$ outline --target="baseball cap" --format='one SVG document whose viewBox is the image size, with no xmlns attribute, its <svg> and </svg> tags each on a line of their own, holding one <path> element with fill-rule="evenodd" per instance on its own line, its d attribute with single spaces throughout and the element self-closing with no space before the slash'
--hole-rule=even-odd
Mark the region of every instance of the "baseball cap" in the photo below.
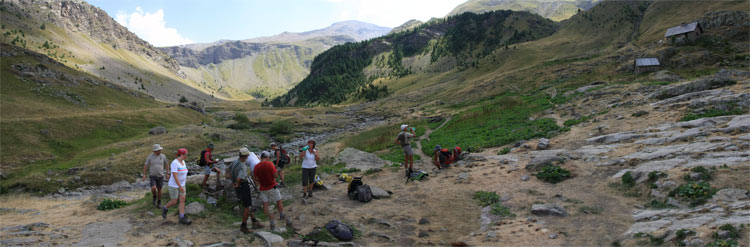
<svg viewBox="0 0 750 247">
<path fill-rule="evenodd" d="M 401 130 L 403 130 L 407 128 L 409 126 L 407 124 L 403 124 L 399 127 L 401 127 Z"/>
<path fill-rule="evenodd" d="M 261 154 L 261 158 L 268 158 L 270 157 L 270 153 L 266 151 L 263 151 Z"/>
<path fill-rule="evenodd" d="M 177 150 L 177 154 L 178 156 L 181 155 L 186 155 L 188 152 L 189 151 L 185 148 L 181 148 Z"/>
</svg>

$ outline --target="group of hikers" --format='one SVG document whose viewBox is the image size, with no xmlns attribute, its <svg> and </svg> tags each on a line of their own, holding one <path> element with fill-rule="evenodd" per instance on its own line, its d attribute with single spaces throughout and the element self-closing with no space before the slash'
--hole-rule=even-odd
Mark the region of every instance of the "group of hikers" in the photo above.
<svg viewBox="0 0 750 247">
<path fill-rule="evenodd" d="M 276 216 L 269 210 L 269 205 L 275 203 L 279 220 L 284 221 L 290 227 L 291 221 L 286 219 L 279 189 L 285 187 L 283 168 L 290 163 L 289 155 L 281 146 L 275 143 L 270 143 L 270 151 L 262 151 L 259 158 L 244 147 L 240 149 L 238 154 L 239 158 L 233 161 L 224 171 L 226 178 L 230 179 L 233 187 L 242 207 L 242 223 L 239 229 L 244 233 L 250 233 L 246 220 L 251 219 L 253 229 L 260 229 L 265 226 L 257 220 L 251 208 L 253 204 L 252 197 L 253 190 L 251 185 L 255 185 L 259 193 L 258 197 L 263 205 L 263 212 L 268 216 L 271 230 L 276 230 Z M 168 208 L 178 205 L 179 223 L 187 225 L 191 224 L 191 220 L 185 216 L 186 184 L 188 169 L 186 162 L 188 151 L 185 147 L 177 150 L 175 159 L 169 162 L 160 144 L 154 144 L 152 152 L 146 159 L 143 169 L 143 179 L 149 179 L 152 193 L 152 205 L 162 210 L 162 218 L 167 219 Z M 314 140 L 309 140 L 306 146 L 300 147 L 298 156 L 301 160 L 302 176 L 302 198 L 313 198 L 313 187 L 315 183 L 317 163 L 320 157 Z M 396 139 L 396 144 L 401 145 L 405 156 L 404 169 L 408 178 L 413 171 L 413 150 L 410 144 L 412 139 L 416 136 L 415 129 L 403 124 L 401 130 Z M 213 158 L 214 144 L 209 144 L 205 150 L 201 151 L 198 165 L 202 167 L 204 177 L 201 186 L 205 189 L 211 173 L 215 172 L 217 177 L 221 178 L 222 170 L 218 165 L 219 160 Z M 450 151 L 437 145 L 433 154 L 433 163 L 439 170 L 458 160 L 461 150 L 458 146 Z M 164 181 L 166 181 L 170 200 L 167 204 L 162 205 L 162 190 Z"/>
<path fill-rule="evenodd" d="M 275 203 L 279 219 L 291 227 L 291 221 L 287 220 L 283 208 L 279 187 L 285 187 L 283 168 L 291 162 L 285 150 L 275 143 L 271 143 L 269 151 L 260 152 L 260 159 L 244 147 L 239 150 L 239 158 L 234 161 L 226 168 L 225 173 L 226 178 L 230 179 L 243 210 L 240 230 L 244 233 L 250 233 L 246 219 L 251 218 L 253 229 L 260 229 L 265 226 L 257 220 L 251 208 L 253 204 L 251 184 L 257 186 L 258 192 L 258 198 L 262 201 L 264 213 L 268 216 L 271 230 L 276 230 L 275 215 L 269 210 L 269 205 Z M 143 179 L 149 179 L 152 193 L 152 205 L 162 210 L 162 218 L 167 219 L 168 208 L 178 205 L 179 223 L 187 225 L 191 224 L 191 220 L 185 216 L 186 182 L 188 171 L 186 160 L 188 151 L 185 147 L 177 150 L 175 159 L 170 163 L 167 158 L 162 152 L 163 148 L 158 144 L 154 144 L 152 152 L 146 159 L 144 166 Z M 309 198 L 313 196 L 313 187 L 317 165 L 320 157 L 314 140 L 309 140 L 306 146 L 300 148 L 300 156 L 302 160 L 302 176 L 303 198 Z M 204 176 L 202 187 L 205 189 L 212 170 L 219 178 L 223 172 L 218 165 L 218 160 L 213 158 L 212 153 L 214 148 L 214 144 L 209 144 L 206 149 L 202 151 L 198 163 L 202 167 Z M 164 181 L 166 181 L 170 200 L 166 205 L 162 205 L 162 190 Z M 170 171 L 165 176 L 164 170 Z"/>
</svg>

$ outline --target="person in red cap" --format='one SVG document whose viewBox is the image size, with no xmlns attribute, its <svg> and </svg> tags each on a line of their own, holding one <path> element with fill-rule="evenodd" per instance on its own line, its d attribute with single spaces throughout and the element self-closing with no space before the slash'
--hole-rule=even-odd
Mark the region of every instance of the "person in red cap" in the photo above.
<svg viewBox="0 0 750 247">
<path fill-rule="evenodd" d="M 185 163 L 188 151 L 184 147 L 177 150 L 177 158 L 173 160 L 170 166 L 171 174 L 168 184 L 168 189 L 171 199 L 162 209 L 162 218 L 166 219 L 168 210 L 169 207 L 173 206 L 179 202 L 178 211 L 179 209 L 179 223 L 187 225 L 191 224 L 191 220 L 187 219 L 185 215 L 185 199 L 186 194 L 185 181 L 188 173 L 188 169 Z"/>
</svg>

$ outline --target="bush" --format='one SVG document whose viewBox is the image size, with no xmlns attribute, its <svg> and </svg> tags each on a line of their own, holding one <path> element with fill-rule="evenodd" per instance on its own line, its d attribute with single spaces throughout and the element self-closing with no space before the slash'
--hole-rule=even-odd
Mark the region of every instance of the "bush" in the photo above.
<svg viewBox="0 0 750 247">
<path fill-rule="evenodd" d="M 635 179 L 630 171 L 627 171 L 621 178 L 621 180 L 623 185 L 628 187 L 632 187 L 636 184 L 636 180 Z"/>
<path fill-rule="evenodd" d="M 673 240 L 673 242 L 677 244 L 679 246 L 683 246 L 685 245 L 681 242 L 684 240 L 689 236 L 692 236 L 696 234 L 696 232 L 688 229 L 681 229 L 676 232 L 676 236 Z"/>
<path fill-rule="evenodd" d="M 509 218 L 515 217 L 516 215 L 511 212 L 509 208 L 503 205 L 499 202 L 497 202 L 493 204 L 492 203 L 490 213 L 496 215 Z"/>
<path fill-rule="evenodd" d="M 248 123 L 250 122 L 248 117 L 244 114 L 240 113 L 238 113 L 233 117 L 233 121 L 234 120 L 239 123 Z"/>
<path fill-rule="evenodd" d="M 659 209 L 674 208 L 674 206 L 668 204 L 666 199 L 662 201 L 661 201 L 654 199 L 649 204 L 650 207 L 655 209 Z"/>
<path fill-rule="evenodd" d="M 678 187 L 668 195 L 683 199 L 687 199 L 691 202 L 691 206 L 701 205 L 715 194 L 716 190 L 711 187 L 709 183 L 703 181 L 695 182 L 691 181 Z"/>
<path fill-rule="evenodd" d="M 504 155 L 510 153 L 511 149 L 510 147 L 505 147 L 507 148 L 504 148 L 498 152 L 498 155 Z"/>
<path fill-rule="evenodd" d="M 571 177 L 570 171 L 558 166 L 549 165 L 543 168 L 541 172 L 537 173 L 536 176 L 539 179 L 549 183 L 555 184 Z"/>
<path fill-rule="evenodd" d="M 658 171 L 652 171 L 648 173 L 648 181 L 649 183 L 653 183 L 657 181 L 658 179 L 662 177 L 666 177 L 667 175 L 668 174 Z"/>
<path fill-rule="evenodd" d="M 185 96 L 181 96 L 181 98 L 179 100 L 180 103 L 187 103 L 188 101 Z"/>
<path fill-rule="evenodd" d="M 699 181 L 704 180 L 702 181 L 707 181 L 712 179 L 712 174 L 713 172 L 706 168 L 702 166 L 698 166 L 693 168 L 689 171 L 692 173 L 699 173 L 700 175 L 699 177 L 694 179 L 690 177 L 689 173 L 684 175 L 684 179 L 688 181 Z"/>
<path fill-rule="evenodd" d="M 736 106 L 736 104 L 728 105 L 728 109 L 719 109 L 713 108 L 701 113 L 695 114 L 691 113 L 683 115 L 685 116 L 679 120 L 681 121 L 690 121 L 703 118 L 712 117 L 724 116 L 731 115 L 740 115 L 745 113 L 746 111 Z"/>
<path fill-rule="evenodd" d="M 127 203 L 121 200 L 119 200 L 105 199 L 98 205 L 97 210 L 104 211 L 115 209 L 123 207 L 127 205 Z"/>
<path fill-rule="evenodd" d="M 277 121 L 272 124 L 270 128 L 270 133 L 275 136 L 282 135 L 287 135 L 292 133 L 293 126 L 292 123 L 286 120 L 280 120 L 282 121 Z"/>
<path fill-rule="evenodd" d="M 484 207 L 484 206 L 488 206 L 499 202 L 500 201 L 500 197 L 494 192 L 480 191 L 475 192 L 475 193 L 473 198 L 479 201 L 480 205 Z"/>
<path fill-rule="evenodd" d="M 721 226 L 720 225 L 719 230 L 729 232 L 729 237 L 728 235 L 727 239 L 736 239 L 741 237 L 739 230 L 732 225 L 730 224 L 725 224 Z M 720 238 L 717 231 L 712 234 L 712 236 L 714 239 L 718 239 Z"/>
<path fill-rule="evenodd" d="M 718 239 L 714 241 L 707 244 L 706 246 L 709 247 L 735 247 L 739 246 L 739 244 L 737 240 L 733 239 Z"/>
<path fill-rule="evenodd" d="M 566 127 L 570 127 L 578 124 L 584 122 L 588 121 L 591 117 L 592 116 L 582 116 L 582 117 L 575 119 L 566 120 L 563 124 Z"/>
</svg>

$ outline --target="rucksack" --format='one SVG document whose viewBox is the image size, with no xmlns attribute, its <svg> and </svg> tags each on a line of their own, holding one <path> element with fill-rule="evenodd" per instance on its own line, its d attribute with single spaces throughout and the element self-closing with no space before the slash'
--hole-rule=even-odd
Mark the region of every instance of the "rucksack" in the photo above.
<svg viewBox="0 0 750 247">
<path fill-rule="evenodd" d="M 198 163 L 199 166 L 206 166 L 207 164 L 207 163 L 204 158 L 205 156 L 205 154 L 207 150 L 202 150 L 200 154 L 200 157 Z"/>
<path fill-rule="evenodd" d="M 276 157 L 281 160 L 279 162 L 284 165 L 289 164 L 290 162 L 290 158 L 286 150 L 282 148 L 280 148 L 280 157 Z"/>
<path fill-rule="evenodd" d="M 418 171 L 416 172 L 412 172 L 410 175 L 410 180 L 419 181 L 420 181 L 426 178 L 428 175 L 426 172 L 422 171 Z"/>
<path fill-rule="evenodd" d="M 442 164 L 443 163 L 450 164 L 451 162 L 451 153 L 448 149 L 444 148 L 440 150 L 439 159 Z"/>
<path fill-rule="evenodd" d="M 453 157 L 454 161 L 456 161 L 460 159 L 460 156 L 462 152 L 462 149 L 458 146 L 456 146 L 453 150 Z"/>
<path fill-rule="evenodd" d="M 348 186 L 348 190 L 347 192 L 350 198 L 350 199 L 354 200 L 357 199 L 357 189 L 358 187 L 363 185 L 362 178 L 363 177 L 353 177 L 351 181 Z"/>
<path fill-rule="evenodd" d="M 351 227 L 337 220 L 332 220 L 325 225 L 325 227 L 333 236 L 342 241 L 348 241 L 352 240 L 354 236 L 353 231 Z"/>
<path fill-rule="evenodd" d="M 401 132 L 397 137 L 397 139 L 399 143 L 399 145 L 404 146 L 409 145 L 409 143 L 406 143 L 406 132 Z"/>
<path fill-rule="evenodd" d="M 367 202 L 371 201 L 373 197 L 372 194 L 371 187 L 370 189 L 369 185 L 363 184 L 365 185 L 358 186 L 357 189 L 357 200 L 361 202 Z"/>
</svg>

